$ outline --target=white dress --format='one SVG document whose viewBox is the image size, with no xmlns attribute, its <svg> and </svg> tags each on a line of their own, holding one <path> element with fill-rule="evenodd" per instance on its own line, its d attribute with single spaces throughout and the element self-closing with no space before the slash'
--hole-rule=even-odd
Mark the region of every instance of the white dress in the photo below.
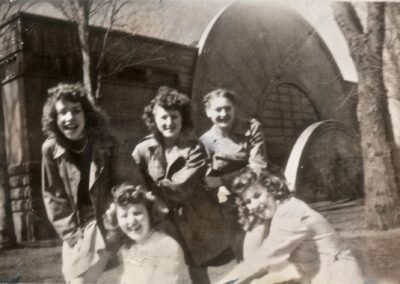
<svg viewBox="0 0 400 284">
<path fill-rule="evenodd" d="M 352 284 L 363 283 L 362 275 L 358 265 L 350 250 L 346 249 L 339 237 L 332 227 L 321 214 L 315 211 L 302 201 L 293 196 L 279 204 L 271 222 L 269 234 L 257 247 L 246 245 L 249 240 L 261 240 L 259 234 L 265 235 L 265 229 L 261 226 L 255 228 L 246 235 L 244 255 L 245 260 L 232 275 L 228 276 L 229 279 L 234 279 L 249 275 L 249 271 L 255 272 L 262 270 L 269 273 L 251 283 L 277 283 L 289 280 L 291 273 L 294 278 L 299 277 L 301 283 L 324 284 Z"/>
<path fill-rule="evenodd" d="M 140 244 L 136 243 L 129 247 L 125 246 L 121 248 L 121 253 L 124 267 L 124 271 L 121 279 L 121 283 L 126 284 L 130 283 L 139 284 L 145 284 L 160 283 L 171 284 L 184 283 L 188 281 L 188 276 L 187 267 L 185 263 L 183 252 L 179 245 L 175 240 L 164 233 L 159 231 L 153 231 L 146 241 Z"/>
</svg>

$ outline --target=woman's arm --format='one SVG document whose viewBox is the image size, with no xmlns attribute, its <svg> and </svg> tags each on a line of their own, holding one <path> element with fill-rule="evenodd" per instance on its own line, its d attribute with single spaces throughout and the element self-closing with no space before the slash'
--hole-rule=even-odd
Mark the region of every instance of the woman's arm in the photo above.
<svg viewBox="0 0 400 284">
<path fill-rule="evenodd" d="M 42 191 L 44 203 L 49 220 L 60 237 L 63 240 L 68 242 L 70 246 L 73 246 L 80 237 L 82 233 L 79 228 L 76 214 L 73 209 L 69 198 L 66 192 L 62 181 L 59 174 L 59 170 L 55 160 L 53 159 L 54 143 L 48 140 L 43 144 L 42 151 Z"/>
<path fill-rule="evenodd" d="M 206 164 L 206 156 L 205 151 L 202 145 L 196 144 L 189 149 L 188 155 L 182 167 L 171 175 L 169 178 L 175 187 L 179 187 L 189 183 L 194 179 L 203 177 L 207 169 Z M 173 166 L 171 164 L 171 169 Z"/>
<path fill-rule="evenodd" d="M 249 147 L 250 147 L 248 164 L 250 168 L 254 171 L 258 173 L 263 170 L 266 170 L 268 165 L 267 158 L 266 148 L 265 144 L 265 140 L 262 129 L 262 126 L 257 120 L 253 119 L 251 121 Z"/>
<path fill-rule="evenodd" d="M 160 181 L 158 185 L 166 190 L 169 190 L 173 192 L 178 195 L 180 199 L 185 199 L 192 194 L 192 189 L 196 188 L 199 184 L 204 176 L 207 169 L 206 166 L 205 153 L 204 149 L 201 145 L 197 144 L 192 146 L 188 150 L 188 154 L 185 158 L 181 157 L 177 160 L 170 166 L 169 170 L 172 174 Z"/>
<path fill-rule="evenodd" d="M 270 230 L 270 234 L 265 240 L 258 251 L 253 256 L 249 256 L 222 280 L 220 283 L 225 283 L 236 279 L 237 283 L 248 283 L 252 280 L 260 277 L 268 273 L 272 266 L 281 265 L 288 261 L 293 251 L 307 238 L 309 233 L 305 225 L 302 224 L 301 220 L 301 216 L 298 217 L 294 217 L 292 221 L 289 217 L 273 219 Z"/>
<path fill-rule="evenodd" d="M 253 119 L 250 121 L 249 138 L 248 142 L 249 144 L 249 150 L 248 155 L 247 166 L 252 170 L 258 174 L 262 171 L 266 170 L 268 165 L 267 158 L 264 136 L 262 130 L 262 126 L 257 120 Z M 236 176 L 240 173 L 241 169 L 227 174 L 226 174 L 221 177 L 222 183 L 229 189 L 230 189 L 233 181 Z"/>
</svg>

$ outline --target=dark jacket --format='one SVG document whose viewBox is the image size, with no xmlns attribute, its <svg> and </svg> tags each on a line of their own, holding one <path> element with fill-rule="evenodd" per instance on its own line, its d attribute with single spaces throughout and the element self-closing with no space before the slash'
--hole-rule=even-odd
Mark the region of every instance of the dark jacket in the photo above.
<svg viewBox="0 0 400 284">
<path fill-rule="evenodd" d="M 176 226 L 183 239 L 184 244 L 181 244 L 190 254 L 193 260 L 196 264 L 200 264 L 212 259 L 229 246 L 225 241 L 225 229 L 221 214 L 217 202 L 201 183 L 206 170 L 206 155 L 203 147 L 198 144 L 196 140 L 181 138 L 177 146 L 171 154 L 169 162 L 167 162 L 163 148 L 159 141 L 152 134 L 142 139 L 133 151 L 132 155 L 135 162 L 140 167 L 145 178 L 155 194 L 166 202 L 170 210 L 173 222 Z M 171 187 L 167 187 L 163 186 L 163 180 L 167 180 Z"/>
<path fill-rule="evenodd" d="M 72 162 L 70 153 L 63 147 L 56 143 L 55 138 L 49 138 L 42 144 L 42 189 L 44 202 L 48 217 L 50 221 L 62 240 L 66 241 L 79 231 L 85 224 L 85 220 L 81 220 L 78 210 L 77 200 L 78 198 L 77 194 L 81 176 L 80 169 Z M 138 170 L 129 158 L 129 154 L 124 153 L 123 147 L 114 139 L 110 138 L 98 138 L 93 142 L 92 155 L 89 177 L 89 194 L 98 226 L 108 247 L 107 238 L 108 230 L 106 230 L 103 222 L 104 214 L 112 200 L 111 191 L 112 186 L 125 180 L 130 180 L 139 183 L 143 183 L 143 178 Z"/>
</svg>

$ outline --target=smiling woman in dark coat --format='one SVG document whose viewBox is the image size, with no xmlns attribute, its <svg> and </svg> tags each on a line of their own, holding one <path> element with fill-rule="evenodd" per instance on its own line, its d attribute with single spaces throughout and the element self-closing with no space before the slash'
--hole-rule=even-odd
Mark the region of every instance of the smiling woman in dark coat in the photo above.
<svg viewBox="0 0 400 284">
<path fill-rule="evenodd" d="M 95 282 L 101 274 L 109 260 L 110 252 L 116 244 L 111 244 L 109 236 L 114 235 L 112 239 L 116 241 L 115 231 L 110 231 L 103 221 L 104 214 L 112 200 L 111 191 L 112 185 L 127 179 L 131 179 L 138 183 L 143 182 L 140 173 L 129 158 L 129 154 L 124 154 L 122 148 L 115 137 L 111 134 L 104 116 L 100 110 L 89 102 L 82 84 L 60 84 L 48 90 L 48 98 L 43 109 L 42 124 L 44 133 L 48 136 L 42 147 L 42 189 L 44 202 L 48 217 L 54 228 L 63 241 L 62 256 L 62 270 L 67 283 L 82 283 Z"/>
</svg>

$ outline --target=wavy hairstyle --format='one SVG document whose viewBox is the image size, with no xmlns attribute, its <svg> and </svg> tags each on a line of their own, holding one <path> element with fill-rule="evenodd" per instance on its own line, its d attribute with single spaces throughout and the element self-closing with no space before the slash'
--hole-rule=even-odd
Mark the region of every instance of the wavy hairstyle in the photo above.
<svg viewBox="0 0 400 284">
<path fill-rule="evenodd" d="M 55 138 L 58 144 L 64 147 L 68 147 L 68 140 L 61 132 L 57 124 L 57 112 L 55 106 L 56 102 L 61 101 L 67 101 L 81 104 L 85 119 L 85 130 L 88 136 L 103 137 L 109 134 L 108 119 L 103 111 L 88 100 L 85 89 L 82 83 L 60 83 L 53 88 L 48 89 L 48 98 L 43 107 L 42 122 L 42 130 L 46 136 Z"/>
<path fill-rule="evenodd" d="M 123 182 L 113 187 L 111 191 L 113 197 L 113 201 L 115 205 L 123 208 L 129 208 L 130 205 L 138 204 L 140 203 L 144 204 L 147 209 L 149 213 L 150 219 L 150 223 L 152 227 L 156 226 L 162 222 L 169 211 L 166 205 L 142 185 L 135 185 L 131 183 L 127 182 Z"/>
<path fill-rule="evenodd" d="M 214 98 L 218 97 L 222 97 L 227 99 L 234 105 L 236 105 L 236 97 L 233 91 L 227 90 L 228 89 L 219 88 L 221 89 L 217 89 L 207 94 L 203 97 L 203 104 L 205 109 L 207 109 L 210 105 L 210 101 Z"/>
<path fill-rule="evenodd" d="M 294 194 L 289 190 L 285 177 L 282 173 L 277 171 L 273 173 L 266 171 L 262 172 L 258 175 L 250 169 L 246 168 L 242 170 L 239 176 L 235 178 L 232 184 L 232 190 L 236 196 L 235 201 L 238 211 L 239 222 L 242 226 L 244 230 L 248 230 L 252 228 L 255 223 L 257 219 L 255 215 L 251 214 L 241 196 L 247 189 L 251 188 L 254 184 L 258 184 L 264 187 L 266 191 L 270 194 L 277 200 L 283 200 L 288 198 Z"/>
<path fill-rule="evenodd" d="M 149 131 L 159 136 L 159 132 L 156 125 L 153 112 L 155 105 L 157 105 L 169 111 L 172 110 L 178 110 L 182 117 L 182 132 L 189 132 L 193 127 L 193 122 L 191 117 L 190 106 L 190 99 L 186 94 L 180 93 L 175 89 L 166 86 L 162 86 L 158 89 L 156 97 L 144 108 L 142 118 Z"/>
</svg>

